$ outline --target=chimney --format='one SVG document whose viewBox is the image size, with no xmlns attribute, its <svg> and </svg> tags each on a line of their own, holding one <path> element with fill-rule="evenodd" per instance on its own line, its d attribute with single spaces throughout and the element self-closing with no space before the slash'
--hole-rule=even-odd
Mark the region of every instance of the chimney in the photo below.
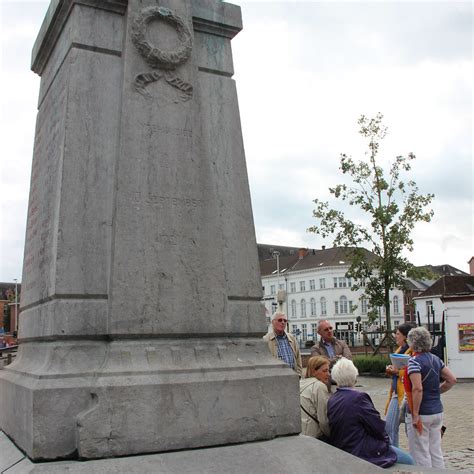
<svg viewBox="0 0 474 474">
<path fill-rule="evenodd" d="M 471 276 L 474 276 L 474 257 L 471 257 L 471 258 L 468 263 L 469 265 L 469 272 Z"/>
<path fill-rule="evenodd" d="M 322 250 L 325 250 L 326 248 L 326 247 L 324 244 L 322 247 Z"/>
<path fill-rule="evenodd" d="M 307 254 L 307 249 L 304 248 L 300 248 L 298 251 L 299 258 L 300 260 L 304 258 Z"/>
</svg>

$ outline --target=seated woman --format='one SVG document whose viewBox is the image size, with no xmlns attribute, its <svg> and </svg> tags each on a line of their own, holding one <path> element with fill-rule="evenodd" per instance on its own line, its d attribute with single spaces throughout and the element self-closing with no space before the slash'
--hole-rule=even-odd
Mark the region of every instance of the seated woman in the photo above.
<svg viewBox="0 0 474 474">
<path fill-rule="evenodd" d="M 329 427 L 327 415 L 327 404 L 329 396 L 328 388 L 329 376 L 329 359 L 324 356 L 313 356 L 308 361 L 306 371 L 306 377 L 300 381 L 300 396 L 302 427 L 302 434 L 325 440 L 329 437 Z"/>
<path fill-rule="evenodd" d="M 337 384 L 336 393 L 328 400 L 328 415 L 330 430 L 330 443 L 336 447 L 383 468 L 389 467 L 396 463 L 409 464 L 414 464 L 413 460 L 409 454 L 396 447 L 390 445 L 389 438 L 385 430 L 385 423 L 381 418 L 379 413 L 375 408 L 369 395 L 354 388 L 359 371 L 349 359 L 341 358 L 332 369 L 331 377 Z"/>
</svg>

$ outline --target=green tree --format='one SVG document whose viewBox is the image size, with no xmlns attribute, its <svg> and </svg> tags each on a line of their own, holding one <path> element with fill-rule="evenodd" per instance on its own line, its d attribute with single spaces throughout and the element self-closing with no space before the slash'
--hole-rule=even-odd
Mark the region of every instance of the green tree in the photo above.
<svg viewBox="0 0 474 474">
<path fill-rule="evenodd" d="M 410 162 L 416 158 L 411 152 L 406 156 L 397 156 L 389 168 L 387 175 L 377 161 L 380 144 L 387 134 L 387 128 L 383 123 L 383 115 L 379 113 L 372 119 L 363 115 L 358 119 L 359 133 L 369 142 L 365 160 L 355 161 L 345 154 L 341 154 L 340 165 L 343 174 L 351 177 L 352 185 L 340 184 L 328 190 L 337 199 L 359 208 L 368 216 L 370 222 L 365 226 L 354 222 L 346 217 L 342 211 L 330 208 L 328 203 L 314 199 L 316 207 L 313 211 L 313 216 L 320 222 L 307 230 L 325 237 L 333 236 L 333 245 L 347 248 L 348 258 L 350 265 L 347 275 L 354 279 L 353 290 L 363 289 L 370 308 L 368 313 L 369 321 L 374 321 L 378 315 L 378 308 L 384 306 L 386 313 L 387 331 L 391 331 L 390 305 L 389 292 L 391 288 L 403 288 L 405 276 L 417 276 L 417 270 L 402 254 L 403 250 L 413 251 L 412 229 L 418 221 L 430 222 L 434 211 L 426 209 L 434 198 L 433 194 L 421 195 L 416 184 L 413 180 L 402 180 L 401 173 L 408 174 L 411 168 Z M 371 259 L 361 246 L 368 246 L 376 257 Z"/>
</svg>

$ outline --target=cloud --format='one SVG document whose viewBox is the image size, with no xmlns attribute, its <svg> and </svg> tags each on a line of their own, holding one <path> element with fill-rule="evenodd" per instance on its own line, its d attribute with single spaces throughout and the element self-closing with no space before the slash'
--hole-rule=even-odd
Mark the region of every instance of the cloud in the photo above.
<svg viewBox="0 0 474 474">
<path fill-rule="evenodd" d="M 382 111 L 390 130 L 379 157 L 385 165 L 397 155 L 413 152 L 418 156 L 411 175 L 419 185 L 421 192 L 435 192 L 435 216 L 431 224 L 421 224 L 415 228 L 415 252 L 409 256 L 417 263 L 449 263 L 464 270 L 472 252 L 472 8 L 471 2 L 422 1 L 264 2 L 234 1 L 242 6 L 244 30 L 232 40 L 234 62 L 257 237 L 260 242 L 287 245 L 317 247 L 331 243 L 305 231 L 312 223 L 313 198 L 329 199 L 328 187 L 340 183 L 339 156 L 342 151 L 361 158 L 367 148 L 357 131 L 356 120 L 360 114 L 372 115 Z M 1 249 L 2 262 L 0 280 L 18 278 L 21 268 L 39 78 L 29 71 L 31 50 L 49 1 L 4 1 L 0 4 L 1 20 L 1 79 L 4 92 L 1 97 L 3 167 L 1 193 L 2 228 Z M 365 218 L 354 213 L 356 220 Z"/>
</svg>

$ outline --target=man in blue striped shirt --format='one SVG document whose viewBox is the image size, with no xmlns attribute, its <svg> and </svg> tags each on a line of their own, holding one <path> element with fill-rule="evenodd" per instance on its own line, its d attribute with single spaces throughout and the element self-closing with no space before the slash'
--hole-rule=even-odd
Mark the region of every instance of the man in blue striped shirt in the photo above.
<svg viewBox="0 0 474 474">
<path fill-rule="evenodd" d="M 278 358 L 284 362 L 295 371 L 296 371 L 301 379 L 302 371 L 302 363 L 301 356 L 298 344 L 294 336 L 286 332 L 287 319 L 285 314 L 277 311 L 272 315 L 272 329 L 263 337 L 268 343 L 270 351 L 273 357 Z"/>
</svg>

